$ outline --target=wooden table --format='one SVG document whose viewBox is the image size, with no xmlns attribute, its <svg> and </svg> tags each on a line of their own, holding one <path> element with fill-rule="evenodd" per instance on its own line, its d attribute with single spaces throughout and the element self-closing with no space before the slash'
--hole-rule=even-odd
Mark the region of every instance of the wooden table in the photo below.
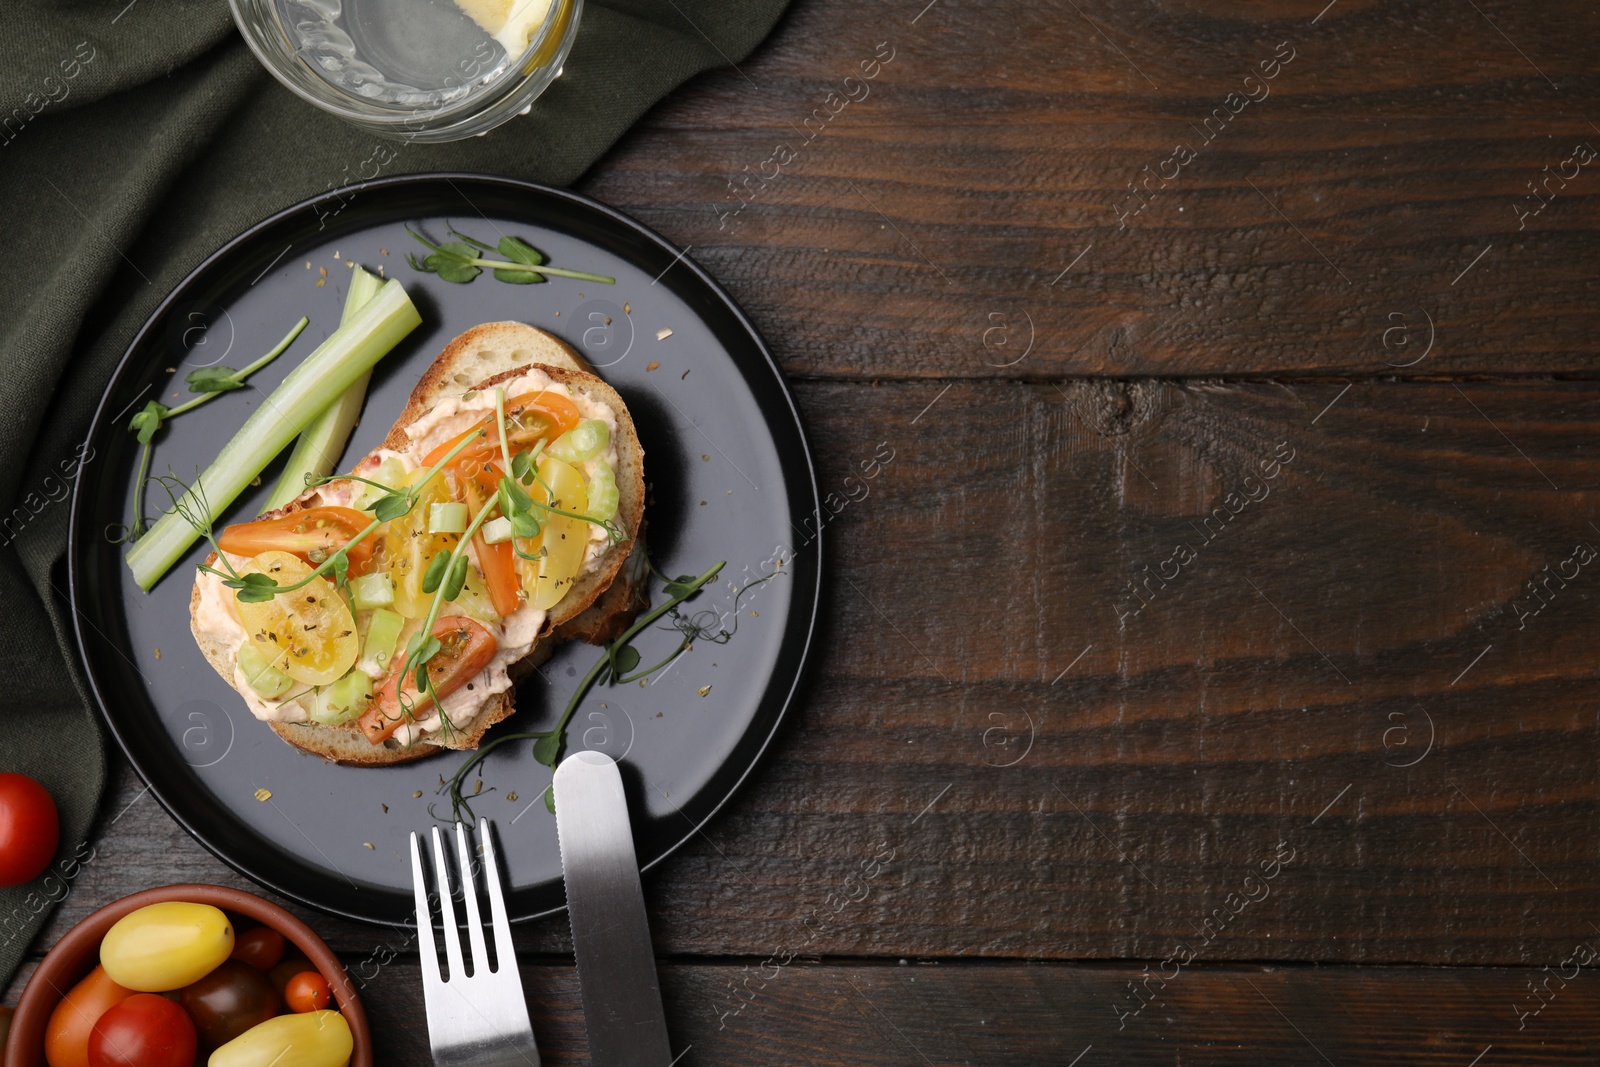
<svg viewBox="0 0 1600 1067">
<path fill-rule="evenodd" d="M 747 308 L 793 378 L 832 503 L 825 630 L 809 686 L 765 768 L 727 811 L 646 884 L 674 1040 L 686 1064 L 1593 1064 L 1600 1049 L 1596 650 L 1599 314 L 1600 88 L 1592 64 L 1600 17 L 1592 5 L 1352 0 L 1067 0 L 1062 4 L 801 0 L 754 59 L 697 81 L 655 111 L 580 186 L 683 243 Z M 124 767 L 108 799 L 98 854 L 40 944 L 135 884 L 239 880 L 180 832 Z M 312 916 L 364 984 L 385 1065 L 427 1062 L 415 958 L 404 935 Z M 547 1064 L 587 1062 L 565 919 L 520 930 L 523 971 Z"/>
</svg>

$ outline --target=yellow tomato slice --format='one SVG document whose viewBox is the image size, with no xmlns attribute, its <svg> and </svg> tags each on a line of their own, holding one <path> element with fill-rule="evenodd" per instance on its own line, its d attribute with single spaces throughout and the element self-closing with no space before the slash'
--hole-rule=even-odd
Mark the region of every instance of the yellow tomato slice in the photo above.
<svg viewBox="0 0 1600 1067">
<path fill-rule="evenodd" d="M 251 643 L 278 668 L 297 681 L 312 685 L 326 685 L 343 676 L 355 664 L 360 644 L 351 612 L 331 581 L 318 576 L 303 587 L 259 603 L 236 602 L 239 616 Z M 276 550 L 262 553 L 249 561 L 243 571 L 270 574 L 281 587 L 294 584 L 309 576 L 312 568 L 293 554 Z"/>
<path fill-rule="evenodd" d="M 438 552 L 452 550 L 460 535 L 429 533 L 427 525 L 431 504 L 455 501 L 449 481 L 451 474 L 440 472 L 420 490 L 417 503 L 408 514 L 391 521 L 381 531 L 383 542 L 383 567 L 392 578 L 395 589 L 394 610 L 409 618 L 418 619 L 427 615 L 434 595 L 423 592 L 422 582 L 429 564 Z M 427 468 L 418 468 L 409 475 L 405 484 L 409 487 L 419 485 Z"/>
<path fill-rule="evenodd" d="M 523 583 L 533 607 L 545 611 L 557 604 L 572 586 L 574 578 L 582 569 L 590 534 L 590 522 L 536 510 L 545 520 L 536 546 L 542 557 L 537 562 L 521 561 Z M 529 494 L 536 501 L 575 514 L 586 514 L 588 505 L 587 488 L 581 473 L 576 467 L 547 455 L 539 461 L 538 470 L 543 484 L 536 482 Z"/>
</svg>

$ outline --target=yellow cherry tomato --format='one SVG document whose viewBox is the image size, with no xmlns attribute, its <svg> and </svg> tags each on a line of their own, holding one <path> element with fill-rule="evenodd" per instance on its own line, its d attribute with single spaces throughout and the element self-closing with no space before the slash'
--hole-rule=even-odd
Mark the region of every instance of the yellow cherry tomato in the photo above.
<svg viewBox="0 0 1600 1067">
<path fill-rule="evenodd" d="M 592 525 L 584 520 L 546 512 L 535 506 L 534 513 L 544 522 L 539 538 L 522 545 L 523 551 L 541 555 L 537 561 L 518 560 L 519 574 L 531 606 L 546 611 L 557 604 L 572 586 L 574 578 L 582 569 Z M 584 479 L 577 467 L 546 455 L 538 463 L 539 480 L 528 490 L 534 501 L 577 515 L 587 514 L 588 496 Z"/>
<path fill-rule="evenodd" d="M 119 986 L 141 992 L 161 992 L 179 989 L 201 979 L 231 955 L 235 939 L 232 923 L 222 911 L 210 905 L 170 901 L 145 906 L 118 920 L 101 942 L 101 962 L 108 977 Z"/>
<path fill-rule="evenodd" d="M 353 1037 L 346 1021 L 340 1013 L 328 1009 L 297 1014 L 282 1015 L 258 1024 L 211 1053 L 207 1067 L 282 1067 L 288 1063 L 298 1067 L 344 1067 L 353 1052 Z"/>
<path fill-rule="evenodd" d="M 317 576 L 306 585 L 263 602 L 237 601 L 237 610 L 250 642 L 276 668 L 296 681 L 311 685 L 331 684 L 350 670 L 359 654 L 360 640 L 350 609 L 331 581 Z M 266 573 L 275 579 L 280 587 L 294 585 L 310 576 L 312 568 L 291 553 L 276 550 L 264 552 L 250 560 L 241 573 Z"/>
<path fill-rule="evenodd" d="M 394 587 L 394 609 L 407 618 L 418 619 L 426 617 L 434 595 L 423 591 L 423 579 L 430 563 L 438 552 L 449 552 L 459 540 L 459 534 L 432 534 L 427 527 L 432 504 L 454 502 L 449 472 L 441 471 L 420 488 L 416 504 L 409 513 L 391 521 L 383 528 L 383 566 L 392 579 Z M 420 484 L 427 468 L 419 468 L 409 475 L 405 484 L 413 487 Z"/>
</svg>

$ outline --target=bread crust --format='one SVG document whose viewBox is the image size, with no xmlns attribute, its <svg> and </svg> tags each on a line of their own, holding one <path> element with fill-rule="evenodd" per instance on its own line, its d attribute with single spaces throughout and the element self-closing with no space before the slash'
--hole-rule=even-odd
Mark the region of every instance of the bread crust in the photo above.
<svg viewBox="0 0 1600 1067">
<path fill-rule="evenodd" d="M 398 451 L 410 446 L 404 430 L 445 398 L 494 387 L 534 368 L 570 389 L 611 408 L 617 414 L 618 512 L 614 521 L 626 536 L 601 556 L 599 569 L 580 575 L 559 603 L 549 612 L 527 656 L 509 666 L 514 688 L 492 696 L 467 731 L 452 738 L 448 745 L 431 742 L 403 745 L 393 739 L 373 746 L 354 724 L 336 727 L 313 723 L 267 723 L 287 743 L 335 762 L 368 766 L 398 764 L 431 755 L 443 749 L 476 749 L 489 728 L 515 712 L 515 682 L 549 657 L 557 644 L 576 637 L 598 643 L 617 637 L 648 602 L 648 575 L 641 536 L 645 495 L 642 446 L 623 400 L 560 338 L 522 323 L 500 322 L 475 326 L 452 340 L 422 375 L 380 448 Z M 235 681 L 231 648 L 204 635 L 198 626 L 199 582 L 191 593 L 191 629 L 207 661 L 231 687 Z M 262 518 L 274 518 L 318 505 L 318 491 L 313 489 Z M 206 558 L 207 565 L 216 565 L 215 551 Z"/>
</svg>

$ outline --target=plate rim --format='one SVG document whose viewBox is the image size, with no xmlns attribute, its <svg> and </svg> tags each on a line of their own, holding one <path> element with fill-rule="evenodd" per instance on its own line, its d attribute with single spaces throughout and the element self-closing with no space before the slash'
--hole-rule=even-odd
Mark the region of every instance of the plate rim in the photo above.
<svg viewBox="0 0 1600 1067">
<path fill-rule="evenodd" d="M 682 248 L 639 219 L 582 193 L 526 180 L 479 172 L 426 171 L 365 180 L 305 198 L 254 222 L 208 254 L 169 290 L 138 327 L 107 378 L 83 440 L 92 442 L 103 431 L 114 387 L 148 339 L 186 290 L 263 230 L 333 200 L 346 201 L 360 194 L 429 183 L 492 185 L 537 197 L 552 198 L 598 214 L 676 255 L 672 265 L 685 265 L 753 342 L 783 401 L 797 433 L 812 517 L 819 519 L 807 545 L 815 554 L 815 576 L 810 589 L 811 607 L 802 633 L 785 634 L 785 642 L 799 642 L 797 666 L 767 729 L 739 774 L 699 820 L 654 858 L 638 866 L 641 875 L 657 867 L 707 827 L 745 786 L 769 753 L 813 667 L 813 650 L 820 620 L 826 557 L 822 504 L 814 455 L 804 420 L 788 380 L 759 330 L 728 292 Z M 84 627 L 88 620 L 80 605 L 79 545 L 87 522 L 84 478 L 73 483 L 66 543 L 67 596 L 77 663 L 99 719 L 111 733 L 121 753 L 164 810 L 201 847 L 251 883 L 318 912 L 369 925 L 398 926 L 355 908 L 337 908 L 262 880 L 196 829 L 138 763 L 90 664 Z M 564 902 L 551 908 L 511 918 L 512 923 L 531 923 L 566 911 Z"/>
</svg>

